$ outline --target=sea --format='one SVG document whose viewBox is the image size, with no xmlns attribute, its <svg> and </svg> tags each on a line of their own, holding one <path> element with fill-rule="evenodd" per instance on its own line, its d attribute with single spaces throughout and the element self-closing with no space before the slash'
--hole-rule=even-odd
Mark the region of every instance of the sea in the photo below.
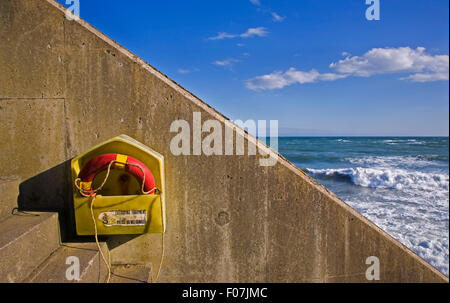
<svg viewBox="0 0 450 303">
<path fill-rule="evenodd" d="M 449 275 L 449 137 L 279 137 L 278 150 L 283 156 L 327 188 L 360 213 L 430 263 L 447 276 Z"/>
</svg>

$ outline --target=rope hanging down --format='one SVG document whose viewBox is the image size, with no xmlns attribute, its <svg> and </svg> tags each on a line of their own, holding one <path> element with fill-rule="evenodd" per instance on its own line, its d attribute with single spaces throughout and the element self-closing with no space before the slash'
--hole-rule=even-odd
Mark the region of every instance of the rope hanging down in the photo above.
<svg viewBox="0 0 450 303">
<path fill-rule="evenodd" d="M 108 275 L 106 283 L 110 283 L 111 273 L 112 273 L 111 268 L 110 254 L 108 250 L 109 263 L 106 259 L 100 246 L 98 239 L 98 235 L 97 226 L 93 210 L 94 202 L 97 196 L 97 192 L 101 190 L 106 183 L 108 178 L 110 174 L 111 168 L 114 163 L 118 163 L 123 165 L 127 165 L 134 166 L 138 168 L 142 171 L 143 177 L 141 191 L 144 195 L 146 195 L 159 190 L 155 187 L 147 191 L 144 190 L 145 182 L 145 172 L 143 168 L 139 165 L 115 160 L 111 160 L 108 165 L 106 175 L 100 186 L 96 190 L 92 189 L 86 190 L 82 188 L 79 184 L 81 180 L 80 178 L 76 178 L 74 183 L 76 188 L 77 188 L 82 196 L 90 198 L 90 212 L 94 227 L 94 234 L 97 247 L 102 259 L 106 266 L 108 270 Z M 164 255 L 164 233 L 163 231 L 162 236 L 161 256 L 158 271 L 156 277 L 155 282 L 157 282 L 159 277 L 162 266 Z M 163 223 L 163 218 L 162 207 L 161 209 L 161 219 Z"/>
</svg>

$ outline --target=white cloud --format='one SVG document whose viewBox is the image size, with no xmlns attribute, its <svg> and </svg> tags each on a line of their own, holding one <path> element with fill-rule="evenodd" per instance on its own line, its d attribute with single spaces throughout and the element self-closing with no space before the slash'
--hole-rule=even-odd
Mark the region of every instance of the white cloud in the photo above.
<svg viewBox="0 0 450 303">
<path fill-rule="evenodd" d="M 230 58 L 223 60 L 218 60 L 212 63 L 219 66 L 226 67 L 231 65 L 233 65 L 231 64 L 241 61 L 236 59 Z"/>
<path fill-rule="evenodd" d="M 257 27 L 255 28 L 250 28 L 244 33 L 240 35 L 240 37 L 245 38 L 253 37 L 254 36 L 263 37 L 267 35 L 268 34 L 267 30 L 263 27 Z"/>
<path fill-rule="evenodd" d="M 273 12 L 271 13 L 273 20 L 273 21 L 277 22 L 281 22 L 284 21 L 285 17 L 279 15 L 275 12 Z"/>
<path fill-rule="evenodd" d="M 448 72 L 446 73 L 419 73 L 413 74 L 407 77 L 399 78 L 402 80 L 410 80 L 414 82 L 428 82 L 444 80 L 449 80 L 449 76 Z"/>
<path fill-rule="evenodd" d="M 239 35 L 227 33 L 225 32 L 220 32 L 215 36 L 207 38 L 210 40 L 215 40 L 230 39 L 239 37 L 244 38 L 248 38 L 256 36 L 259 37 L 263 37 L 267 35 L 268 31 L 263 27 L 257 27 L 255 28 L 251 28 L 247 29 L 247 31 Z"/>
<path fill-rule="evenodd" d="M 247 88 L 254 90 L 270 90 L 283 88 L 283 87 L 295 84 L 313 83 L 319 81 L 333 81 L 338 79 L 348 77 L 345 75 L 341 75 L 330 73 L 326 73 L 322 74 L 314 69 L 306 72 L 297 70 L 292 67 L 285 72 L 277 71 L 270 74 L 265 75 L 254 78 L 247 81 L 246 84 Z"/>
<path fill-rule="evenodd" d="M 254 90 L 267 90 L 279 89 L 289 85 L 298 84 L 311 83 L 321 81 L 334 81 L 352 76 L 365 77 L 381 74 L 406 73 L 410 75 L 400 78 L 402 80 L 409 80 L 415 82 L 426 82 L 444 80 L 449 80 L 449 55 L 430 55 L 425 52 L 425 48 L 421 47 L 414 49 L 407 47 L 400 47 L 398 48 L 375 48 L 367 52 L 361 56 L 352 56 L 347 52 L 342 53 L 346 58 L 330 64 L 331 73 L 320 73 L 314 69 L 310 71 L 302 71 L 291 68 L 285 72 L 277 71 L 251 79 L 246 81 L 247 88 Z"/>
<path fill-rule="evenodd" d="M 262 5 L 260 0 L 250 0 L 250 1 L 253 5 L 258 6 L 256 9 L 256 10 L 265 14 L 269 14 L 272 16 L 272 20 L 275 22 L 283 22 L 286 17 L 280 15 L 270 9 L 269 7 Z"/>
<path fill-rule="evenodd" d="M 220 40 L 225 39 L 238 37 L 235 35 L 224 32 L 219 32 L 221 33 L 217 33 L 219 34 L 213 37 L 207 38 L 210 40 Z"/>
<path fill-rule="evenodd" d="M 183 74 L 188 74 L 190 73 L 199 71 L 199 69 L 197 68 L 191 69 L 187 69 L 179 68 L 178 71 L 178 73 Z"/>
<path fill-rule="evenodd" d="M 380 74 L 401 73 L 415 73 L 409 76 L 401 78 L 419 82 L 423 82 L 441 80 L 448 80 L 449 66 L 449 55 L 430 55 L 425 52 L 425 48 L 421 47 L 414 49 L 407 47 L 400 47 L 398 48 L 376 48 L 372 49 L 361 56 L 348 57 L 335 63 L 330 64 L 330 69 L 337 73 L 342 74 L 364 77 Z"/>
</svg>

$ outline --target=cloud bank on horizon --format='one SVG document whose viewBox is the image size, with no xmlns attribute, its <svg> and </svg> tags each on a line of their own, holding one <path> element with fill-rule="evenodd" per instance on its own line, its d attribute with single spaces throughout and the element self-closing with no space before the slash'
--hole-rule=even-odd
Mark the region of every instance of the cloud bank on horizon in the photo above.
<svg viewBox="0 0 450 303">
<path fill-rule="evenodd" d="M 321 73 L 314 69 L 307 71 L 302 71 L 292 67 L 285 72 L 277 71 L 250 79 L 246 81 L 246 87 L 252 90 L 271 90 L 278 89 L 295 84 L 299 84 L 312 83 L 322 81 L 334 81 L 352 76 L 357 77 L 369 77 L 374 75 L 389 74 L 410 74 L 399 78 L 401 80 L 409 80 L 415 82 L 427 82 L 445 80 L 449 80 L 449 55 L 429 55 L 424 47 L 418 47 L 415 49 L 408 47 L 399 47 L 397 48 L 373 48 L 361 56 L 352 56 L 346 52 L 342 54 L 347 57 L 329 65 L 331 72 L 325 73 Z"/>
</svg>

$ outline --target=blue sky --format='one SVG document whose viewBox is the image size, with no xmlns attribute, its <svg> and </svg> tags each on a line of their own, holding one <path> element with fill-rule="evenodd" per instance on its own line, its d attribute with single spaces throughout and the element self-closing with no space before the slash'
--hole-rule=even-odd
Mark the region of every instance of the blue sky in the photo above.
<svg viewBox="0 0 450 303">
<path fill-rule="evenodd" d="M 448 78 L 449 32 L 449 0 L 380 0 L 380 21 L 369 21 L 364 17 L 367 7 L 364 0 L 337 1 L 333 0 L 295 0 L 162 1 L 80 0 L 80 14 L 82 18 L 149 63 L 231 119 L 279 120 L 280 135 L 448 135 L 449 117 L 449 82 Z"/>
</svg>

